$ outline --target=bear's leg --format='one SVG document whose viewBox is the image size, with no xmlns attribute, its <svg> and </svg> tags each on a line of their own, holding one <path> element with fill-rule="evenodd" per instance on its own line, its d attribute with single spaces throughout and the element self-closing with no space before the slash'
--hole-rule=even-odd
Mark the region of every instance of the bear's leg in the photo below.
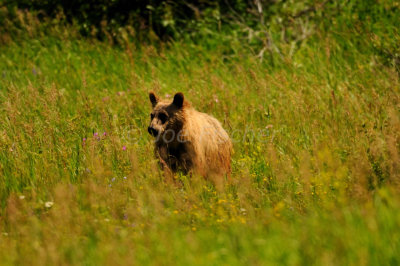
<svg viewBox="0 0 400 266">
<path fill-rule="evenodd" d="M 165 178 L 170 182 L 174 183 L 174 170 L 171 168 L 170 159 L 168 155 L 167 149 L 165 146 L 161 146 L 156 149 L 156 155 L 158 159 L 160 166 L 164 173 Z"/>
<path fill-rule="evenodd" d="M 185 175 L 189 174 L 193 167 L 193 161 L 192 163 L 191 155 L 185 152 L 185 153 L 180 154 L 179 159 L 179 167 L 181 170 Z"/>
</svg>

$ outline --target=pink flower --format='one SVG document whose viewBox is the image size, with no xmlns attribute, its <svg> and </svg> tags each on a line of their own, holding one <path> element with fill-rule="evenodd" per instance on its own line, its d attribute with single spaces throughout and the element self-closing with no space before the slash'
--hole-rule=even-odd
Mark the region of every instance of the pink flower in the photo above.
<svg viewBox="0 0 400 266">
<path fill-rule="evenodd" d="M 122 149 L 123 150 L 125 151 L 126 150 L 126 146 L 123 146 Z"/>
<path fill-rule="evenodd" d="M 106 136 L 108 134 L 105 132 L 104 131 L 103 136 Z"/>
<path fill-rule="evenodd" d="M 214 100 L 217 104 L 219 101 L 219 100 L 217 96 L 218 95 L 214 95 Z"/>
</svg>

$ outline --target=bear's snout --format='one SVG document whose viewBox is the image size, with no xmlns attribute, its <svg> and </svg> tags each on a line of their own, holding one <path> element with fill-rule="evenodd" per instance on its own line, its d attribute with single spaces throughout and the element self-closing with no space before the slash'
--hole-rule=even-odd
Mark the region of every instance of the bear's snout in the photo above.
<svg viewBox="0 0 400 266">
<path fill-rule="evenodd" d="M 148 129 L 149 134 L 150 134 L 155 137 L 159 135 L 158 134 L 159 132 L 154 128 L 149 126 Z"/>
</svg>

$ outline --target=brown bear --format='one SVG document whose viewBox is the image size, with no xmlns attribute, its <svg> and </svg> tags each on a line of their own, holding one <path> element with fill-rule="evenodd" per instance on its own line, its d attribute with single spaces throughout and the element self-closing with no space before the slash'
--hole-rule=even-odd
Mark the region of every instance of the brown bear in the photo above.
<svg viewBox="0 0 400 266">
<path fill-rule="evenodd" d="M 149 96 L 153 109 L 151 113 L 151 121 L 147 131 L 155 138 L 155 153 L 164 171 L 171 173 L 175 173 L 180 171 L 186 174 L 193 173 L 208 178 L 220 177 L 226 175 L 230 180 L 232 144 L 227 132 L 223 129 L 219 121 L 210 115 L 196 111 L 180 92 L 176 93 L 172 103 L 158 98 L 154 92 L 150 92 Z"/>
</svg>

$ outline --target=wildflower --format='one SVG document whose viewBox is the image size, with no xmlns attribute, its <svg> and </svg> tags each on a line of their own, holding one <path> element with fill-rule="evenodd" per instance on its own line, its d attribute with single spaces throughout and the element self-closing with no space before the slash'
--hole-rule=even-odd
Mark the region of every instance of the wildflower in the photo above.
<svg viewBox="0 0 400 266">
<path fill-rule="evenodd" d="M 25 197 L 24 195 L 20 195 L 19 198 L 20 199 L 22 200 L 26 198 Z"/>
<path fill-rule="evenodd" d="M 170 98 L 171 96 L 171 95 L 167 93 L 166 95 L 165 93 L 165 98 Z"/>
<path fill-rule="evenodd" d="M 107 133 L 105 132 L 103 132 L 103 136 L 107 136 Z"/>
<path fill-rule="evenodd" d="M 114 182 L 115 181 L 115 177 L 113 177 L 111 181 Z"/>
<path fill-rule="evenodd" d="M 125 151 L 126 150 L 126 146 L 123 146 L 122 149 L 123 150 Z"/>
<path fill-rule="evenodd" d="M 219 101 L 219 100 L 215 94 L 214 96 L 214 100 L 217 104 Z"/>
<path fill-rule="evenodd" d="M 173 212 L 174 214 L 178 214 L 180 212 L 178 210 L 174 210 Z"/>
<path fill-rule="evenodd" d="M 44 204 L 46 208 L 51 208 L 52 207 L 54 203 L 50 201 L 46 202 L 44 203 L 46 204 Z"/>
<path fill-rule="evenodd" d="M 196 227 L 192 227 L 192 231 L 196 231 L 198 229 Z"/>
<path fill-rule="evenodd" d="M 83 138 L 82 141 L 82 146 L 86 145 L 86 138 Z"/>
<path fill-rule="evenodd" d="M 128 178 L 125 176 L 122 178 L 126 180 Z"/>
</svg>

